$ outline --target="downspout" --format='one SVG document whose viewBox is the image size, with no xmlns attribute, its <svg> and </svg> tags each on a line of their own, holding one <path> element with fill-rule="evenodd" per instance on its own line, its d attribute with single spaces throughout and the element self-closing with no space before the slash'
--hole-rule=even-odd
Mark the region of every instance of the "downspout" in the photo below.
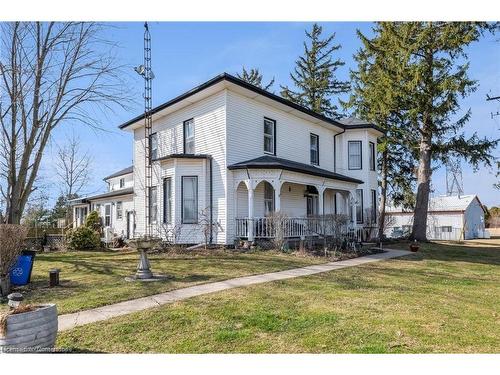
<svg viewBox="0 0 500 375">
<path fill-rule="evenodd" d="M 338 133 L 337 132 L 334 136 L 334 170 L 335 174 L 337 170 L 336 167 L 337 163 L 336 152 L 336 138 L 337 136 L 342 134 L 345 133 L 346 129 L 344 128 L 342 132 Z"/>
</svg>

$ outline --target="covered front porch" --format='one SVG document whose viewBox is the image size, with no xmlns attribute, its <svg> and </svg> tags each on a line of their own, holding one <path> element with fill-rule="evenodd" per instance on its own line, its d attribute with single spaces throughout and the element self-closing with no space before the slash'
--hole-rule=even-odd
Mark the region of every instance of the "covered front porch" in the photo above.
<svg viewBox="0 0 500 375">
<path fill-rule="evenodd" d="M 272 238 L 279 235 L 285 238 L 302 238 L 311 236 L 334 235 L 341 234 L 360 238 L 360 229 L 357 224 L 356 189 L 361 181 L 338 175 L 316 168 L 312 170 L 324 171 L 323 175 L 314 174 L 275 168 L 250 168 L 235 171 L 235 192 L 234 196 L 235 218 L 235 237 L 252 241 L 261 238 Z"/>
</svg>

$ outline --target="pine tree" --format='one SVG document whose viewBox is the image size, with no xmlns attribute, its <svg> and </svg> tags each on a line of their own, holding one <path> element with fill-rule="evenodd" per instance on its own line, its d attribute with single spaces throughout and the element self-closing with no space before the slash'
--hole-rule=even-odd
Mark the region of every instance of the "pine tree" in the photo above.
<svg viewBox="0 0 500 375">
<path fill-rule="evenodd" d="M 405 102 L 406 97 L 398 90 L 398 83 L 404 73 L 404 57 L 398 51 L 387 48 L 387 40 L 390 36 L 387 31 L 387 23 L 378 23 L 373 29 L 374 35 L 371 39 L 367 38 L 358 30 L 358 36 L 364 44 L 354 57 L 358 64 L 357 70 L 351 71 L 352 91 L 349 101 L 343 104 L 345 108 L 354 108 L 354 115 L 374 123 L 385 130 L 385 134 L 379 139 L 377 147 L 380 155 L 379 162 L 380 175 L 379 238 L 383 237 L 386 219 L 385 210 L 389 197 L 395 204 L 400 204 L 407 208 L 412 206 L 414 202 L 413 188 L 415 184 L 415 156 L 413 151 L 416 143 L 416 137 L 409 130 L 407 113 L 409 104 Z"/>
<path fill-rule="evenodd" d="M 481 37 L 485 31 L 493 28 L 486 23 L 470 22 L 411 22 L 387 24 L 387 31 L 390 35 L 385 47 L 393 51 L 397 51 L 402 58 L 401 63 L 406 66 L 397 89 L 406 96 L 405 103 L 412 103 L 407 112 L 412 132 L 418 136 L 418 157 L 417 190 L 411 239 L 426 241 L 427 215 L 433 162 L 443 163 L 453 156 L 459 156 L 476 168 L 481 164 L 491 165 L 493 158 L 492 151 L 499 140 L 480 139 L 476 133 L 467 138 L 463 130 L 471 115 L 470 109 L 460 114 L 460 100 L 477 89 L 477 83 L 468 76 L 468 59 L 466 48 Z"/>
<path fill-rule="evenodd" d="M 281 96 L 289 100 L 323 115 L 333 118 L 337 118 L 341 117 L 337 105 L 333 104 L 332 95 L 344 93 L 349 91 L 349 87 L 348 82 L 338 80 L 336 75 L 337 69 L 345 64 L 341 59 L 334 59 L 332 55 L 342 47 L 338 44 L 333 44 L 335 33 L 322 40 L 322 27 L 315 23 L 310 32 L 306 31 L 305 33 L 309 43 L 304 42 L 304 55 L 298 58 L 294 72 L 289 74 L 296 89 L 295 91 L 285 86 L 281 86 Z"/>
<path fill-rule="evenodd" d="M 256 86 L 264 90 L 268 91 L 273 85 L 275 81 L 274 76 L 269 83 L 265 84 L 262 83 L 263 79 L 263 76 L 257 68 L 252 68 L 248 72 L 243 65 L 241 74 L 237 72 L 237 77 L 244 81 Z"/>
</svg>

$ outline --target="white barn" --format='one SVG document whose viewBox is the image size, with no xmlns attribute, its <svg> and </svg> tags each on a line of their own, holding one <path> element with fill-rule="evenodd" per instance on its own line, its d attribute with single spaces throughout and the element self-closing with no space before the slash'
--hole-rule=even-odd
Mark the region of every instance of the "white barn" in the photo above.
<svg viewBox="0 0 500 375">
<path fill-rule="evenodd" d="M 484 209 L 477 195 L 462 195 L 460 196 L 445 196 L 431 197 L 429 203 L 427 225 L 427 238 L 437 240 L 456 240 L 482 238 L 487 236 L 485 229 Z M 389 206 L 386 209 L 390 224 L 385 229 L 385 235 L 389 237 L 398 237 L 406 235 L 411 232 L 413 221 L 413 211 L 405 211 L 399 207 Z"/>
<path fill-rule="evenodd" d="M 311 216 L 330 214 L 349 214 L 352 229 L 357 230 L 367 223 L 373 224 L 376 220 L 377 192 L 376 148 L 377 140 L 383 133 L 378 127 L 365 121 L 350 118 L 337 121 L 323 116 L 243 81 L 228 74 L 224 73 L 153 109 L 152 137 L 145 139 L 143 114 L 119 126 L 134 137 L 132 180 L 133 194 L 132 225 L 113 228 L 116 233 L 124 232 L 129 236 L 142 236 L 149 220 L 154 232 L 177 243 L 194 244 L 205 242 L 206 228 L 210 228 L 209 242 L 231 246 L 235 240 L 269 237 L 269 215 L 279 211 L 289 218 L 288 237 L 298 237 Z M 153 180 L 148 203 L 150 215 L 146 218 L 144 171 L 146 142 L 148 142 L 152 160 Z M 87 203 L 91 209 L 96 197 L 89 197 Z M 112 226 L 119 223 L 111 219 Z"/>
</svg>

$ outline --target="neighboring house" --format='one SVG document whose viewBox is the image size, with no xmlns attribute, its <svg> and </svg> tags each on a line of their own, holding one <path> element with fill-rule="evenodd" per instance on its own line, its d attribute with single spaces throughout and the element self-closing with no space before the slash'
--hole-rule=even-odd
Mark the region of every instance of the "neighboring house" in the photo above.
<svg viewBox="0 0 500 375">
<path fill-rule="evenodd" d="M 134 231 L 134 196 L 133 167 L 131 166 L 105 177 L 104 180 L 108 186 L 108 191 L 104 193 L 72 200 L 74 222 L 72 227 L 78 227 L 82 225 L 86 217 L 90 211 L 97 211 L 101 218 L 103 227 L 108 229 L 112 234 L 116 234 L 125 238 L 132 238 Z"/>
<path fill-rule="evenodd" d="M 353 227 L 376 220 L 377 192 L 376 150 L 377 138 L 384 133 L 372 124 L 356 119 L 332 120 L 227 74 L 223 74 L 153 109 L 153 133 L 149 140 L 145 139 L 143 114 L 119 126 L 134 135 L 133 199 L 136 226 L 134 236 L 145 234 L 146 221 L 150 222 L 155 233 L 179 243 L 194 244 L 207 241 L 220 244 L 233 244 L 236 239 L 250 239 L 271 236 L 267 219 L 272 212 L 279 211 L 290 218 L 286 237 L 299 237 L 308 217 L 333 213 L 350 215 Z M 153 182 L 149 192 L 149 218 L 145 218 L 145 156 L 147 140 L 152 160 Z M 88 197 L 92 204 L 96 201 L 95 197 Z"/>
<path fill-rule="evenodd" d="M 459 196 L 447 196 L 431 197 L 429 203 L 427 223 L 427 238 L 438 240 L 458 240 L 465 239 L 484 238 L 488 236 L 485 230 L 484 209 L 477 195 L 463 195 Z M 385 230 L 386 237 L 399 237 L 407 235 L 411 232 L 413 221 L 413 211 L 406 211 L 394 206 L 387 206 L 388 226 Z"/>
</svg>

